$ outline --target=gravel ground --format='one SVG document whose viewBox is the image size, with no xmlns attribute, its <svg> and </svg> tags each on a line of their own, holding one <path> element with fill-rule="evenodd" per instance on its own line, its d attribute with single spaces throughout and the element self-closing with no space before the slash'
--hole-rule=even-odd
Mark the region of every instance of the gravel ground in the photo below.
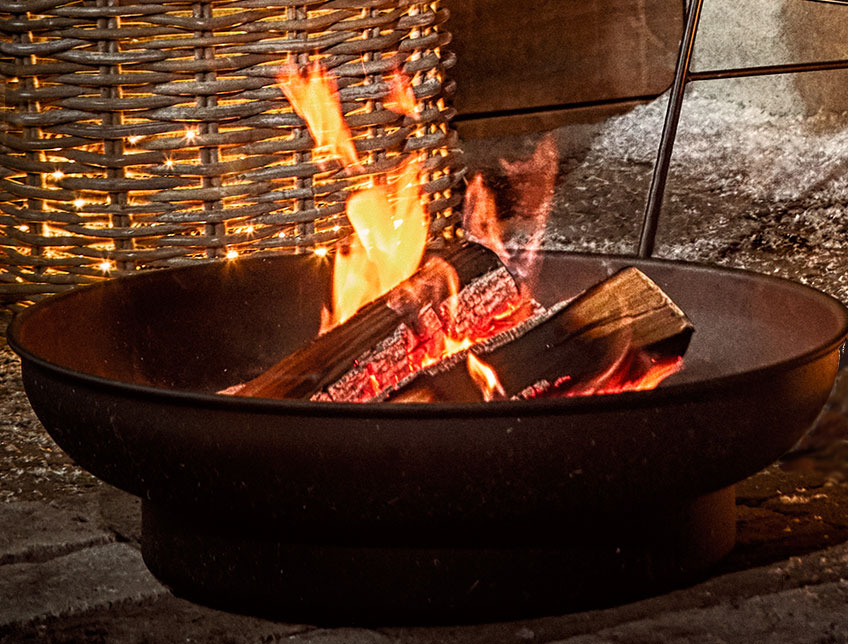
<svg viewBox="0 0 848 644">
<path fill-rule="evenodd" d="M 0 343 L 0 455 L 0 502 L 49 500 L 86 492 L 104 484 L 74 464 L 70 458 L 59 448 L 44 430 L 32 411 L 23 389 L 20 377 L 19 360 L 2 339 Z"/>
</svg>

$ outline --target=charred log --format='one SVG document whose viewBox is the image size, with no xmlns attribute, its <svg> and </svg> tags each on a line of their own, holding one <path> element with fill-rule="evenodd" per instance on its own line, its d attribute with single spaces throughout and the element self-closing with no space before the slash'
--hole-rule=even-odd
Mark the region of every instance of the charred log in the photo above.
<svg viewBox="0 0 848 644">
<path fill-rule="evenodd" d="M 518 299 L 518 287 L 496 255 L 479 244 L 465 243 L 425 263 L 412 277 L 357 312 L 353 317 L 285 357 L 258 377 L 230 391 L 241 396 L 299 399 L 309 398 L 352 401 L 366 401 L 384 389 L 389 388 L 410 375 L 409 356 L 429 349 L 426 343 L 439 342 L 439 334 L 452 331 L 441 307 L 450 294 L 443 275 L 443 265 L 445 261 L 455 270 L 460 303 L 457 317 L 449 323 L 459 327 L 472 326 L 499 309 L 505 301 Z M 499 283 L 491 289 L 492 281 Z"/>
<path fill-rule="evenodd" d="M 659 287 L 638 269 L 626 268 L 567 303 L 563 303 L 511 330 L 473 347 L 472 351 L 497 373 L 503 398 L 526 398 L 553 393 L 592 393 L 594 385 L 609 378 L 613 372 L 638 373 L 657 360 L 673 359 L 685 353 L 694 328 L 685 315 Z M 483 394 L 467 369 L 465 355 L 457 355 L 441 364 L 418 374 L 389 395 L 388 399 L 394 401 L 470 402 L 483 400 Z"/>
</svg>

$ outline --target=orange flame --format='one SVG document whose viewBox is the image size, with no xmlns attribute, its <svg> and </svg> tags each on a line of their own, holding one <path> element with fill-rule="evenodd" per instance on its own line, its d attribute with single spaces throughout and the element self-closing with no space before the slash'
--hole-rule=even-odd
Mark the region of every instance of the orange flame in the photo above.
<svg viewBox="0 0 848 644">
<path fill-rule="evenodd" d="M 473 353 L 470 350 L 467 354 L 467 366 L 469 374 L 474 382 L 480 388 L 484 401 L 488 402 L 497 398 L 502 398 L 506 396 L 504 389 L 501 384 L 497 374 L 492 367 L 481 360 Z"/>
<path fill-rule="evenodd" d="M 481 175 L 476 175 L 469 184 L 466 191 L 463 218 L 463 228 L 469 238 L 485 246 L 497 254 L 503 263 L 508 266 L 510 255 L 503 243 L 503 231 L 497 212 L 494 194 L 485 184 Z"/>
<path fill-rule="evenodd" d="M 538 270 L 538 252 L 542 243 L 553 198 L 558 165 L 558 155 L 556 143 L 552 136 L 548 135 L 541 140 L 533 154 L 529 158 L 510 162 L 501 160 L 501 165 L 509 186 L 508 192 L 514 205 L 508 219 L 500 218 L 493 193 L 485 186 L 480 175 L 474 177 L 467 188 L 463 218 L 463 228 L 469 238 L 490 248 L 510 270 L 526 290 L 532 290 Z M 506 244 L 508 240 L 513 242 L 515 250 L 508 250 Z"/>
<path fill-rule="evenodd" d="M 616 393 L 620 391 L 640 391 L 654 389 L 666 379 L 672 375 L 681 371 L 684 365 L 684 359 L 680 356 L 664 360 L 652 361 L 652 365 L 646 373 L 634 379 L 626 381 L 618 386 L 616 390 L 612 391 L 605 391 L 602 393 Z"/>
<path fill-rule="evenodd" d="M 538 252 L 541 247 L 553 199 L 558 169 L 558 152 L 556 143 L 552 135 L 548 134 L 541 140 L 533 154 L 528 159 L 509 162 L 502 160 L 501 164 L 506 174 L 515 205 L 511 236 L 520 236 L 520 250 L 513 254 L 509 265 L 512 272 L 526 288 L 531 288 L 535 283 L 538 272 Z"/>
<path fill-rule="evenodd" d="M 638 358 L 630 357 L 626 360 L 617 361 L 615 368 L 606 372 L 603 382 L 596 378 L 593 382 L 568 391 L 566 397 L 613 394 L 632 391 L 642 391 L 654 389 L 670 376 L 681 371 L 684 365 L 684 359 L 680 356 L 659 359 L 644 355 L 640 358 L 648 364 L 634 366 L 634 362 L 641 362 Z"/>
<path fill-rule="evenodd" d="M 279 80 L 282 90 L 295 112 L 305 121 L 315 143 L 315 150 L 317 158 L 323 154 L 328 157 L 340 159 L 344 166 L 360 168 L 359 158 L 355 148 L 350 130 L 342 114 L 337 84 L 333 77 L 316 61 L 308 69 L 303 76 L 298 69 L 292 69 L 282 75 Z"/>
<path fill-rule="evenodd" d="M 388 109 L 394 112 L 418 119 L 418 104 L 413 90 L 407 76 L 398 70 L 395 70 L 390 76 L 388 80 L 389 84 L 389 93 L 383 104 Z"/>
</svg>

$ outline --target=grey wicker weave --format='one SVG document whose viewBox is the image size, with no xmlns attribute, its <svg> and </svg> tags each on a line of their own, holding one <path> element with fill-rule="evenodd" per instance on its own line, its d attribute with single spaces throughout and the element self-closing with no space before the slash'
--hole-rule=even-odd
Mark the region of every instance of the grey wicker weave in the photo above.
<svg viewBox="0 0 848 644">
<path fill-rule="evenodd" d="M 343 212 L 347 192 L 356 179 L 335 166 L 312 162 L 312 138 L 281 92 L 277 78 L 287 64 L 305 65 L 316 58 L 337 77 L 344 114 L 368 173 L 383 173 L 409 154 L 417 155 L 426 169 L 421 183 L 433 218 L 433 236 L 453 222 L 457 194 L 452 190 L 462 174 L 446 100 L 453 90 L 444 75 L 453 58 L 442 49 L 450 37 L 441 27 L 448 15 L 437 3 L 406 0 L 215 0 L 194 2 L 167 0 L 0 0 L 0 75 L 3 81 L 0 141 L 0 304 L 14 306 L 81 283 L 145 268 L 258 251 L 287 250 L 298 253 L 330 244 L 349 230 Z M 382 108 L 389 90 L 387 74 L 399 67 L 410 77 L 421 108 L 419 121 Z"/>
</svg>

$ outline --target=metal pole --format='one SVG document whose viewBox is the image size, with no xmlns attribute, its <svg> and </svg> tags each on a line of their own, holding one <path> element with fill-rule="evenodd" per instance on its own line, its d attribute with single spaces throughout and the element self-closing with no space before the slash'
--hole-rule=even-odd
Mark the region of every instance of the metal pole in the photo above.
<svg viewBox="0 0 848 644">
<path fill-rule="evenodd" d="M 848 59 L 841 59 L 816 62 L 785 64 L 727 69 L 719 69 L 690 72 L 688 78 L 689 82 L 705 80 L 714 80 L 794 73 L 848 69 Z M 820 2 L 824 0 L 810 0 Z M 842 6 L 848 6 L 848 0 L 846 0 L 846 5 Z"/>
<path fill-rule="evenodd" d="M 703 0 L 690 0 L 686 26 L 681 42 L 675 75 L 667 110 L 643 222 L 638 254 L 642 258 L 649 258 L 653 252 L 659 216 L 662 204 L 667 177 L 679 120 L 683 97 L 688 79 L 690 63 L 698 27 Z"/>
</svg>

